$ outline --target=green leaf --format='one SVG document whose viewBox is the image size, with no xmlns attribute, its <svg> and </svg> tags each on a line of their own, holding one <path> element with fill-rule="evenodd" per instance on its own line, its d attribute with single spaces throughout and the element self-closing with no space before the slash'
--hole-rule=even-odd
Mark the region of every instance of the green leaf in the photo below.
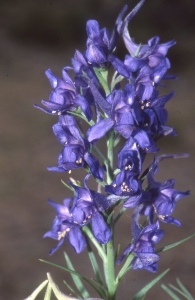
<svg viewBox="0 0 195 300">
<path fill-rule="evenodd" d="M 69 189 L 72 191 L 74 191 L 74 188 L 65 182 L 61 179 L 61 181 L 63 184 L 64 185 Z"/>
<path fill-rule="evenodd" d="M 81 296 L 68 284 L 65 280 L 63 281 L 64 283 L 71 292 L 71 293 L 75 294 L 78 298 L 81 298 Z"/>
<path fill-rule="evenodd" d="M 103 285 L 102 275 L 101 274 L 96 258 L 91 247 L 88 238 L 87 241 L 87 246 L 89 258 L 93 269 L 95 275 L 98 282 L 102 285 Z"/>
<path fill-rule="evenodd" d="M 112 217 L 114 213 L 114 209 L 109 215 L 107 219 L 107 223 L 110 225 L 112 221 Z"/>
<path fill-rule="evenodd" d="M 153 280 L 149 283 L 143 288 L 134 296 L 132 300 L 137 300 L 144 299 L 141 297 L 145 296 L 145 295 L 148 291 L 150 289 L 166 274 L 170 269 L 168 269 L 159 275 Z"/>
<path fill-rule="evenodd" d="M 36 297 L 48 283 L 48 280 L 46 280 L 40 284 L 33 292 L 30 296 L 25 299 L 26 300 L 34 300 Z"/>
<path fill-rule="evenodd" d="M 129 269 L 129 265 L 130 265 L 133 258 L 134 258 L 133 254 L 130 253 L 127 257 L 125 262 L 123 266 L 120 270 L 116 278 L 116 284 L 120 284 L 118 283 L 120 282 L 122 278 L 126 273 Z"/>
<path fill-rule="evenodd" d="M 111 90 L 112 92 L 115 88 L 115 85 L 123 80 L 125 77 L 121 75 L 118 75 L 118 72 L 116 71 L 113 76 L 112 78 L 111 85 Z"/>
<path fill-rule="evenodd" d="M 91 126 L 95 124 L 95 122 L 93 120 L 89 121 L 87 119 L 83 113 L 80 114 L 72 111 L 66 111 L 70 114 L 76 116 L 82 119 Z"/>
<path fill-rule="evenodd" d="M 105 297 L 107 297 L 108 293 L 108 291 L 106 287 L 105 287 L 97 281 L 92 278 L 91 279 L 92 281 L 99 286 L 104 293 L 103 292 L 101 298 L 102 296 L 105 300 Z"/>
<path fill-rule="evenodd" d="M 116 261 L 120 251 L 120 244 L 118 244 L 115 255 L 115 263 Z"/>
<path fill-rule="evenodd" d="M 50 284 L 48 284 L 47 288 L 45 293 L 44 300 L 50 300 L 51 299 L 51 295 L 52 289 Z"/>
<path fill-rule="evenodd" d="M 170 289 L 164 285 L 162 283 L 161 287 L 175 300 L 181 300 L 175 293 L 170 290 L 172 289 Z"/>
<path fill-rule="evenodd" d="M 183 289 L 183 291 L 189 298 L 189 300 L 194 300 L 193 296 L 190 294 L 190 293 L 185 287 L 179 279 L 178 277 L 176 280 L 176 281 L 179 286 L 181 289 L 182 291 Z"/>
<path fill-rule="evenodd" d="M 134 57 L 137 57 L 139 54 L 139 52 L 141 48 L 141 43 L 136 50 L 136 51 L 134 55 Z"/>
<path fill-rule="evenodd" d="M 73 280 L 76 287 L 81 294 L 83 298 L 87 298 L 89 297 L 89 293 L 88 292 L 84 286 L 82 282 L 78 276 L 74 274 L 71 274 L 71 276 Z M 68 268 L 74 271 L 75 271 L 75 270 L 68 255 L 64 252 L 64 255 Z"/>
<path fill-rule="evenodd" d="M 188 296 L 178 288 L 171 284 L 169 284 L 170 288 L 171 288 L 177 292 L 181 295 L 183 296 L 188 300 L 190 300 Z"/>
<path fill-rule="evenodd" d="M 84 280 L 95 289 L 97 293 L 101 296 L 101 293 L 93 283 L 85 277 L 82 275 L 70 269 L 54 263 L 40 259 L 39 260 L 41 261 L 48 264 L 56 267 L 68 272 L 76 275 Z M 31 299 L 24 299 L 27 300 L 31 300 Z M 35 300 L 33 298 L 32 300 Z"/>
<path fill-rule="evenodd" d="M 164 247 L 162 247 L 156 250 L 156 253 L 160 252 L 165 251 L 174 247 L 175 247 L 180 244 L 186 241 L 194 236 L 195 236 L 195 233 L 183 239 L 172 244 L 168 245 Z"/>
<path fill-rule="evenodd" d="M 107 97 L 110 93 L 110 92 L 107 82 L 107 72 L 103 71 L 101 70 L 103 69 L 99 69 L 94 67 L 95 68 L 93 68 L 96 75 L 98 79 L 106 94 Z"/>
</svg>

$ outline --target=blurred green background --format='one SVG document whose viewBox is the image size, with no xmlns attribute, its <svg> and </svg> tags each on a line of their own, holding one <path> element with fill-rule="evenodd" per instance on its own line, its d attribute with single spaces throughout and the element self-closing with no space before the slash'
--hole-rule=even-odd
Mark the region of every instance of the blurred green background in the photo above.
<svg viewBox="0 0 195 300">
<path fill-rule="evenodd" d="M 63 291 L 67 291 L 62 282 L 64 279 L 69 280 L 70 276 L 64 272 L 37 261 L 40 258 L 64 264 L 63 250 L 70 254 L 79 271 L 91 277 L 92 273 L 86 253 L 76 255 L 67 241 L 60 250 L 49 258 L 48 250 L 55 245 L 55 241 L 48 239 L 42 240 L 43 234 L 50 229 L 55 212 L 47 203 L 48 197 L 60 203 L 66 196 L 72 196 L 61 183 L 60 179 L 67 180 L 67 174 L 51 173 L 46 170 L 47 165 L 55 165 L 61 148 L 52 132 L 51 126 L 57 121 L 57 117 L 47 115 L 32 107 L 34 102 L 40 104 L 40 99 L 48 99 L 51 88 L 44 72 L 49 68 L 60 77 L 62 67 L 71 63 L 75 48 L 84 51 L 86 38 L 85 27 L 87 19 L 97 19 L 102 29 L 105 25 L 111 31 L 117 16 L 124 4 L 128 4 L 130 11 L 138 2 L 134 0 L 70 0 L 32 0 L 24 1 L 20 0 L 10 1 L 1 0 L 0 11 L 0 95 L 1 106 L 0 129 L 1 194 L 0 201 L 0 300 L 21 300 L 28 296 L 46 277 L 46 272 L 50 272 Z M 175 38 L 177 44 L 168 51 L 172 66 L 171 72 L 178 75 L 178 79 L 168 83 L 168 87 L 164 89 L 164 94 L 175 89 L 176 95 L 167 106 L 169 113 L 168 125 L 173 126 L 179 133 L 177 137 L 167 138 L 160 142 L 161 153 L 190 152 L 190 159 L 168 160 L 162 163 L 157 178 L 161 180 L 176 178 L 176 188 L 184 191 L 191 188 L 191 196 L 184 198 L 178 203 L 174 216 L 182 221 L 183 225 L 180 229 L 171 225 L 161 224 L 166 233 L 161 245 L 172 243 L 195 232 L 195 204 L 194 200 L 195 190 L 195 101 L 195 0 L 147 0 L 142 9 L 131 22 L 129 28 L 137 43 L 146 43 L 149 38 L 159 34 L 162 43 Z M 163 283 L 174 282 L 177 275 L 190 291 L 195 296 L 195 238 L 178 247 L 161 254 L 158 274 L 169 267 L 172 269 L 162 281 Z M 156 276 L 145 271 L 135 271 L 130 273 L 122 280 L 117 299 L 130 299 L 138 290 Z M 130 241 L 130 210 L 124 216 L 119 225 L 117 242 L 121 242 L 121 251 Z M 159 299 L 169 299 L 158 284 L 148 294 L 147 299 Z M 121 52 L 121 59 L 126 52 Z M 75 171 L 72 176 L 78 177 Z M 83 175 L 79 174 L 80 180 Z"/>
</svg>

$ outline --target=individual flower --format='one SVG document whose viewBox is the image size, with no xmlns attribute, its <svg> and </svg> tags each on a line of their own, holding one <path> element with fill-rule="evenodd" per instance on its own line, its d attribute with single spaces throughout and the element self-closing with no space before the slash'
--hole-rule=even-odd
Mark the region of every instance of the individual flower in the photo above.
<svg viewBox="0 0 195 300">
<path fill-rule="evenodd" d="M 66 71 L 72 68 L 66 66 L 62 71 L 63 80 L 54 75 L 50 69 L 46 70 L 46 75 L 50 81 L 51 85 L 54 90 L 50 93 L 49 101 L 43 100 L 41 101 L 44 106 L 46 106 L 46 109 L 36 104 L 34 106 L 38 108 L 47 113 L 55 115 L 60 115 L 65 113 L 68 111 L 75 111 L 79 106 L 89 121 L 92 117 L 92 113 L 90 105 L 86 99 L 81 95 L 79 93 L 76 88 L 74 83 Z"/>
<path fill-rule="evenodd" d="M 110 185 L 106 185 L 105 187 L 105 191 L 110 194 L 112 194 L 120 196 L 125 196 L 127 197 L 125 202 L 124 203 L 124 207 L 133 207 L 138 204 L 142 194 L 142 189 L 140 179 L 139 181 L 138 176 L 135 172 L 131 171 L 121 170 L 116 176 Z"/>
<path fill-rule="evenodd" d="M 95 66 L 101 66 L 108 63 L 107 56 L 111 53 L 116 53 L 118 46 L 119 38 L 119 34 L 118 27 L 122 21 L 122 19 L 127 8 L 127 6 L 124 6 L 124 7 L 119 14 L 114 26 L 114 29 L 111 36 L 107 28 L 100 29 L 98 22 L 95 20 L 91 20 L 87 21 L 86 28 L 88 38 L 86 43 L 87 49 L 85 53 L 85 56 L 87 60 L 88 64 Z"/>
<path fill-rule="evenodd" d="M 98 160 L 89 152 L 90 148 L 90 143 L 85 139 L 81 135 L 76 125 L 76 123 L 73 117 L 68 115 L 64 115 L 59 117 L 59 122 L 53 126 L 54 133 L 60 142 L 63 146 L 62 150 L 58 158 L 58 167 L 48 167 L 48 170 L 52 171 L 63 172 L 71 171 L 72 169 L 76 169 L 82 167 L 86 165 L 90 168 L 90 170 L 94 177 L 100 179 L 98 180 L 103 180 L 104 174 L 103 168 L 100 165 Z"/>
<path fill-rule="evenodd" d="M 85 189 L 78 186 L 72 185 L 74 187 L 76 194 L 74 198 L 72 212 L 73 217 L 79 225 L 86 224 L 91 220 L 92 231 L 95 237 L 100 243 L 105 244 L 109 241 L 112 235 L 110 229 L 102 216 L 101 212 L 107 209 L 110 205 L 110 201 L 104 196 L 96 192 L 91 191 L 87 188 L 86 184 L 86 180 L 89 176 L 87 175 L 85 179 Z"/>
<path fill-rule="evenodd" d="M 102 96 L 98 91 L 94 84 L 92 87 L 92 93 L 94 94 L 94 98 L 97 103 L 108 116 L 108 117 L 101 120 L 92 126 L 87 132 L 87 139 L 91 142 L 97 140 L 102 137 L 111 129 L 113 129 L 120 133 L 123 137 L 128 138 L 130 137 L 134 128 L 134 121 L 132 113 L 129 106 L 125 102 L 125 93 L 121 90 L 114 90 L 105 100 Z"/>
<path fill-rule="evenodd" d="M 118 167 L 120 170 L 131 171 L 136 172 L 134 173 L 138 175 L 141 173 L 142 167 L 142 163 L 139 150 L 137 144 L 136 140 L 134 140 L 131 136 L 126 142 L 122 148 L 118 153 Z"/>
<path fill-rule="evenodd" d="M 53 222 L 51 230 L 45 233 L 43 237 L 49 237 L 59 241 L 56 247 L 55 247 L 50 250 L 50 254 L 53 254 L 63 243 L 67 235 L 71 245 L 72 245 L 77 253 L 78 253 L 82 252 L 86 245 L 86 241 L 85 238 L 82 233 L 78 224 L 74 219 L 71 213 L 71 199 L 68 198 L 64 199 L 63 204 L 58 204 L 51 200 L 48 200 L 49 204 L 50 204 L 55 208 L 56 212 L 56 216 Z"/>
<path fill-rule="evenodd" d="M 164 234 L 164 231 L 159 229 L 159 223 L 158 221 L 141 229 L 141 227 L 138 223 L 139 213 L 140 207 L 136 207 L 132 217 L 132 231 L 133 239 L 131 243 L 127 247 L 122 255 L 117 262 L 120 264 L 124 257 L 130 253 L 133 253 L 135 257 L 132 262 L 132 269 L 145 269 L 152 272 L 156 272 L 157 268 L 157 262 L 160 256 L 155 253 L 155 244 L 160 241 Z"/>
<path fill-rule="evenodd" d="M 157 214 L 158 219 L 166 223 L 174 224 L 180 226 L 181 226 L 181 222 L 175 218 L 171 216 L 175 208 L 177 201 L 181 199 L 181 198 L 190 194 L 189 191 L 184 192 L 174 189 L 175 179 L 169 179 L 162 183 L 155 181 L 154 176 L 157 169 L 157 161 L 156 157 L 153 163 L 150 168 L 148 175 L 147 174 L 148 180 L 148 188 L 142 195 L 142 199 L 139 201 L 144 204 L 144 206 L 141 213 L 145 215 L 149 216 L 150 223 L 153 223 L 154 215 Z"/>
</svg>

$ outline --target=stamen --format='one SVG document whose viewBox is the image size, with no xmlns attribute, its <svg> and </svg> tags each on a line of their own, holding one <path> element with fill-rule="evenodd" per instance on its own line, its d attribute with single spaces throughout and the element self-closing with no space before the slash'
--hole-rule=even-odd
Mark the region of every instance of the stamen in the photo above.
<svg viewBox="0 0 195 300">
<path fill-rule="evenodd" d="M 74 162 L 76 162 L 76 164 L 81 164 L 82 162 L 82 158 L 80 158 Z"/>
<path fill-rule="evenodd" d="M 53 110 L 55 111 L 52 111 L 52 114 L 54 114 L 58 111 Z"/>
<path fill-rule="evenodd" d="M 131 170 L 132 168 L 132 167 L 129 163 L 129 165 L 125 167 L 125 170 L 129 170 L 127 169 Z"/>
<path fill-rule="evenodd" d="M 124 192 L 130 192 L 131 191 L 128 186 L 124 181 L 121 186 L 121 191 Z"/>
<path fill-rule="evenodd" d="M 70 231 L 70 228 L 67 228 L 66 230 L 62 232 L 58 232 L 58 240 L 61 240 L 61 238 L 65 237 L 66 233 Z"/>
<path fill-rule="evenodd" d="M 69 169 L 68 174 L 71 174 L 71 170 L 70 171 Z"/>
<path fill-rule="evenodd" d="M 147 102 L 146 105 L 146 107 L 149 107 L 150 106 L 150 102 Z"/>
</svg>

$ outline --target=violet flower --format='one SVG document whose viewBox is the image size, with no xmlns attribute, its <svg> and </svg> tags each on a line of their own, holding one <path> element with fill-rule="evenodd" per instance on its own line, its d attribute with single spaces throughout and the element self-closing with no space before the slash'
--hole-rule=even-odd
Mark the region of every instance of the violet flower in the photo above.
<svg viewBox="0 0 195 300">
<path fill-rule="evenodd" d="M 110 206 L 110 202 L 107 197 L 95 192 L 89 190 L 86 184 L 86 180 L 88 179 L 89 175 L 87 175 L 84 181 L 85 189 L 74 185 L 70 182 L 73 187 L 74 187 L 76 194 L 73 200 L 72 214 L 74 219 L 80 225 L 84 224 L 88 224 L 91 219 L 92 226 L 92 231 L 95 237 L 100 243 L 105 244 L 110 240 L 112 235 L 109 227 L 105 221 L 101 213 Z"/>
<path fill-rule="evenodd" d="M 85 166 L 85 165 L 89 167 L 94 177 L 100 179 L 98 180 L 103 180 L 104 174 L 103 168 L 101 167 L 97 158 L 96 158 L 89 152 L 90 148 L 90 143 L 85 139 L 81 135 L 76 125 L 75 120 L 73 116 L 63 115 L 59 117 L 59 122 L 53 126 L 54 133 L 60 142 L 64 146 L 58 158 L 58 167 L 48 167 L 49 172 L 50 171 L 65 172 Z"/>
<path fill-rule="evenodd" d="M 164 234 L 164 231 L 159 229 L 160 227 L 158 221 L 150 225 L 148 225 L 142 229 L 138 222 L 141 206 L 137 206 L 133 214 L 132 219 L 132 233 L 133 239 L 131 243 L 127 247 L 120 258 L 116 261 L 120 264 L 124 257 L 130 253 L 133 253 L 135 257 L 132 262 L 132 269 L 145 269 L 152 272 L 156 272 L 157 268 L 157 262 L 160 256 L 155 253 L 155 244 L 160 241 Z"/>
<path fill-rule="evenodd" d="M 58 204 L 50 200 L 47 201 L 55 208 L 57 214 L 53 222 L 52 226 L 52 230 L 49 231 L 45 233 L 43 237 L 49 237 L 59 241 L 56 247 L 55 247 L 50 250 L 50 254 L 52 254 L 57 250 L 58 250 L 65 240 L 67 235 L 68 235 L 69 240 L 70 244 L 74 247 L 75 251 L 78 253 L 82 252 L 86 245 L 86 241 L 80 229 L 80 227 L 74 219 L 74 218 L 71 213 L 71 209 L 70 202 L 71 204 L 71 199 L 67 198 L 63 201 L 63 204 Z"/>
<path fill-rule="evenodd" d="M 177 219 L 171 216 L 175 208 L 177 201 L 181 199 L 181 198 L 190 194 L 189 191 L 184 192 L 174 189 L 175 179 L 169 179 L 162 183 L 155 181 L 154 175 L 157 170 L 157 161 L 156 157 L 153 163 L 150 168 L 148 175 L 148 189 L 143 194 L 142 198 L 139 202 L 145 204 L 141 212 L 141 213 L 149 217 L 150 223 L 154 223 L 154 215 L 157 214 L 158 219 L 166 223 L 174 224 L 180 226 L 181 226 L 181 222 Z"/>
<path fill-rule="evenodd" d="M 43 100 L 41 101 L 44 106 L 46 106 L 46 109 L 36 104 L 34 106 L 38 108 L 47 113 L 55 115 L 60 115 L 65 113 L 68 111 L 74 111 L 80 106 L 87 119 L 90 121 L 92 117 L 92 113 L 90 105 L 87 100 L 83 96 L 79 94 L 76 88 L 74 83 L 68 74 L 66 70 L 72 69 L 70 67 L 66 67 L 62 69 L 62 73 L 63 79 L 61 79 L 56 76 L 52 73 L 50 69 L 46 70 L 46 75 L 50 81 L 51 85 L 54 90 L 50 93 L 49 101 Z"/>
</svg>

